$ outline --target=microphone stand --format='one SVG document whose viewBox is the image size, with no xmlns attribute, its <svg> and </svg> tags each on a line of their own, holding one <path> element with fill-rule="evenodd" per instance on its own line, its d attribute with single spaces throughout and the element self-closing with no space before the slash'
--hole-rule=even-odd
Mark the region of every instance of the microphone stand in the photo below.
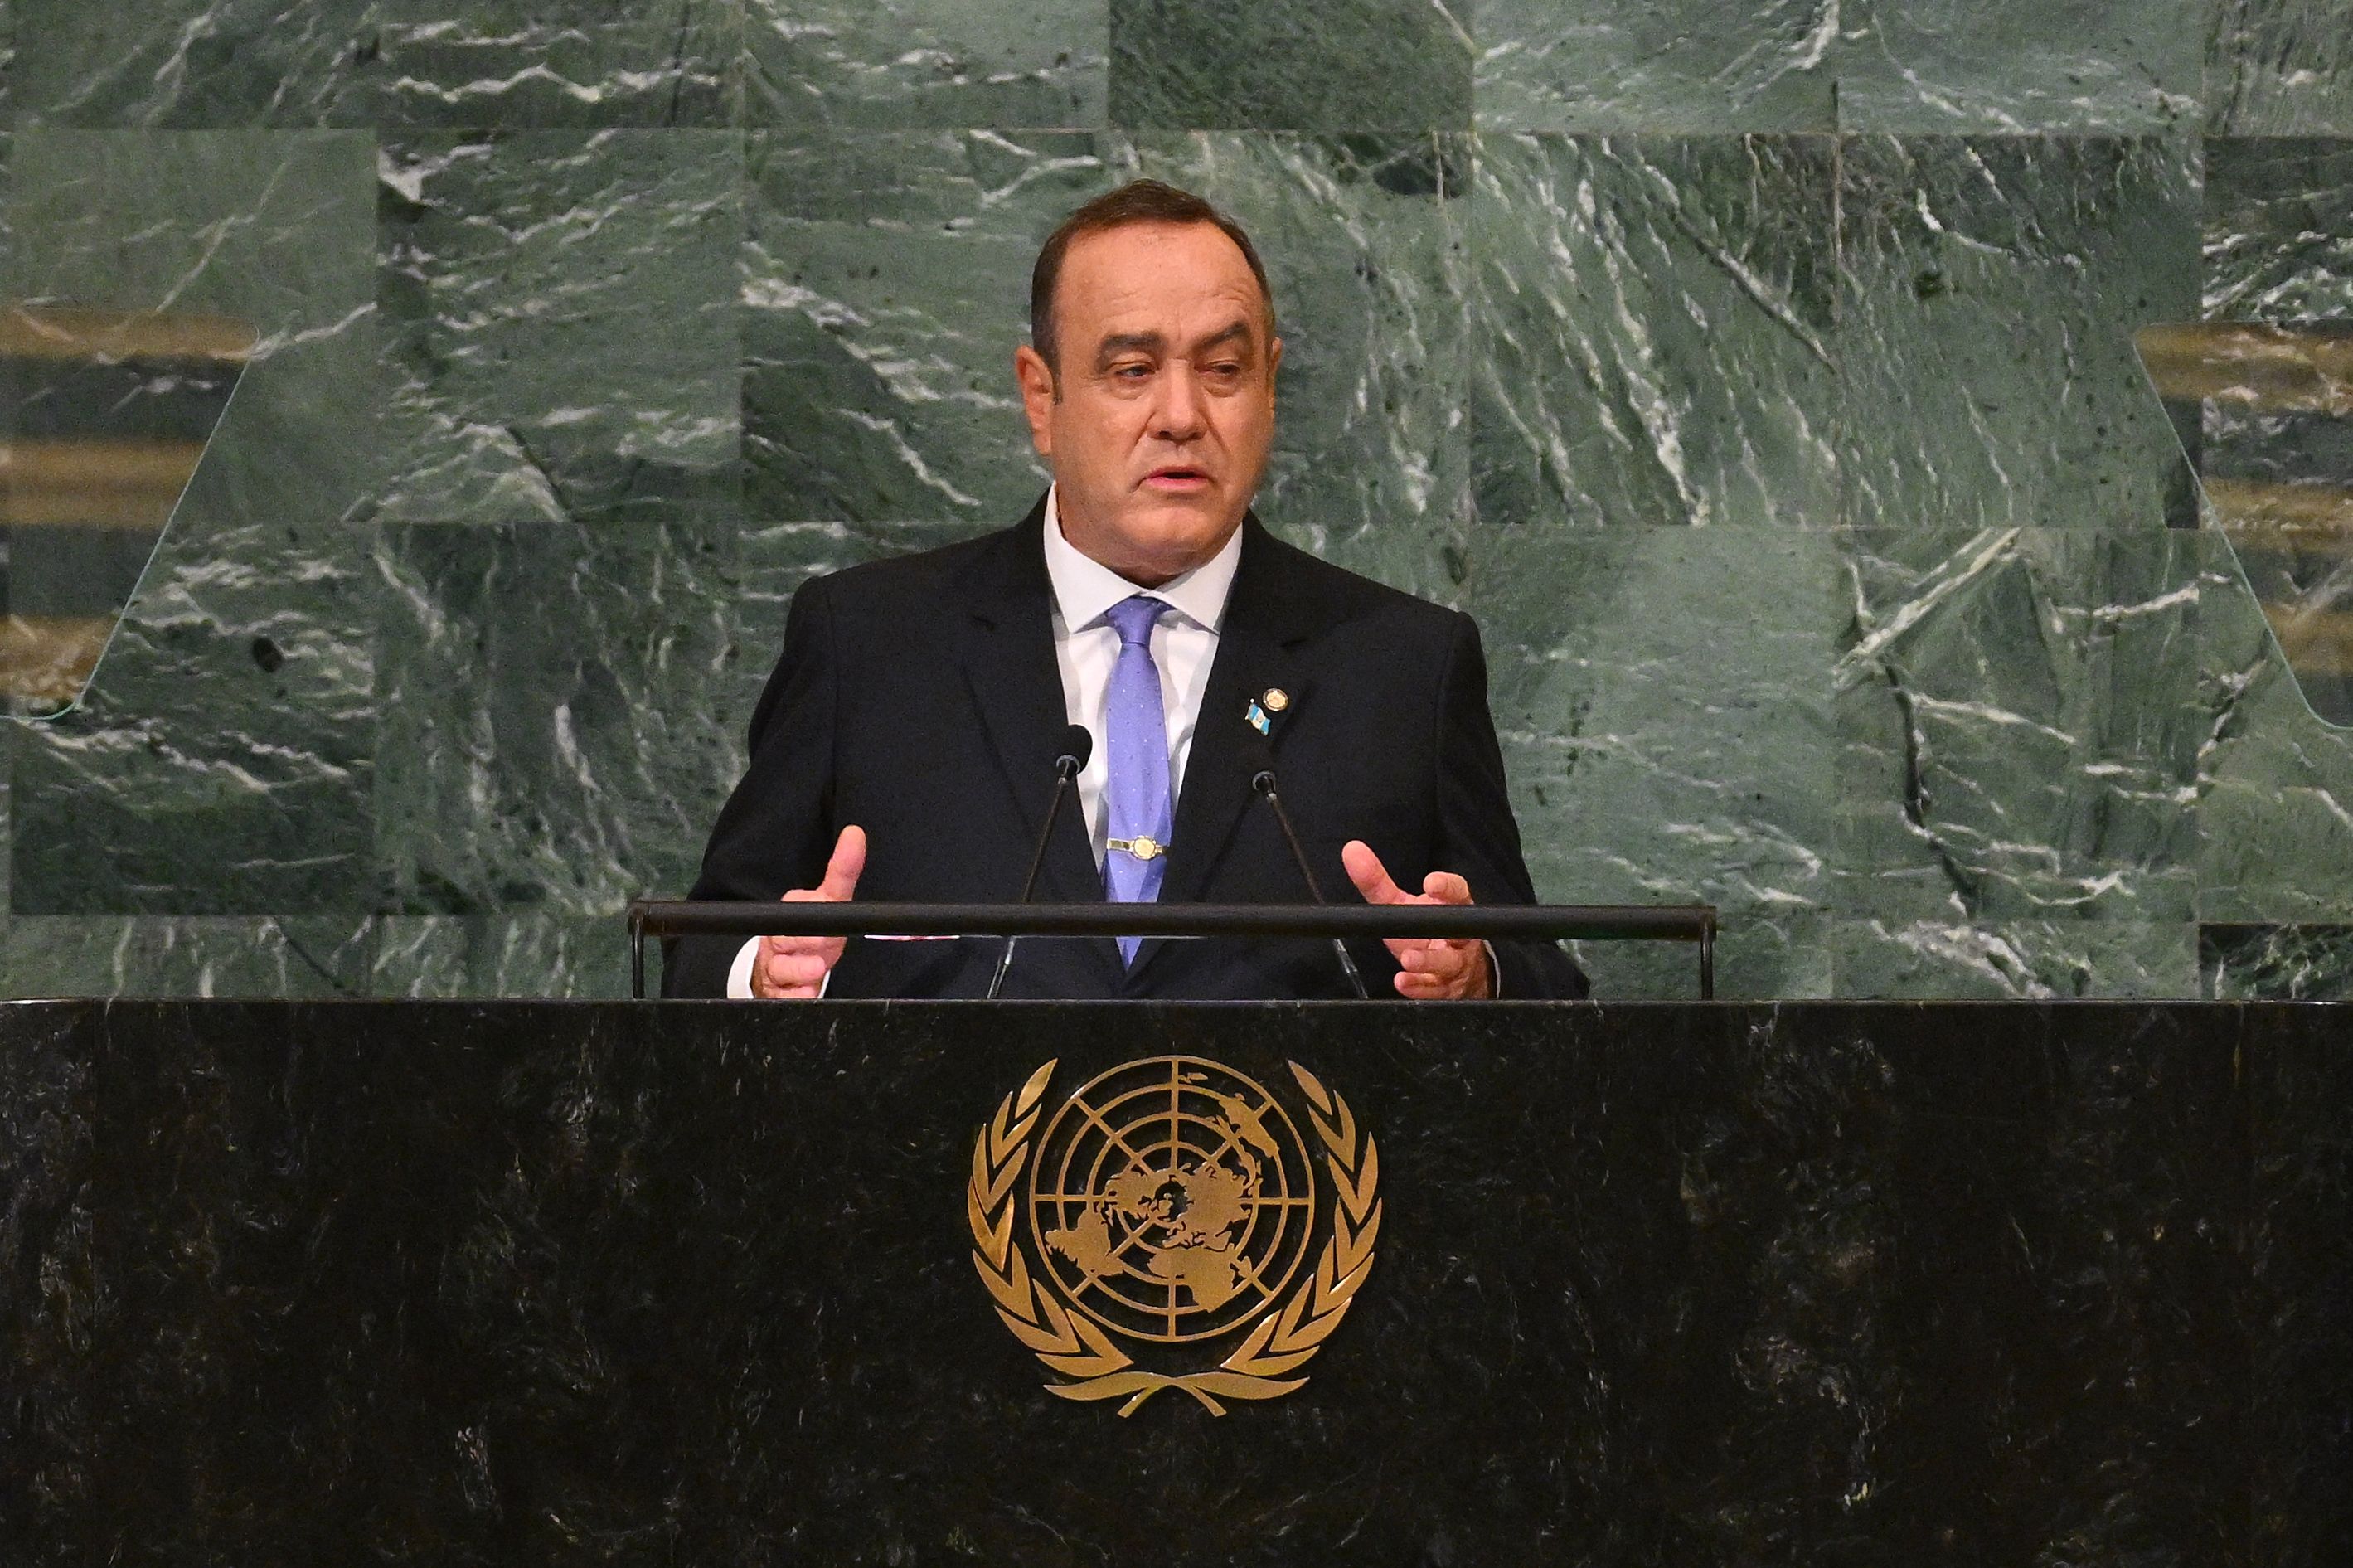
<svg viewBox="0 0 2353 1568">
<path fill-rule="evenodd" d="M 1271 768 L 1261 768 L 1252 778 L 1251 786 L 1271 807 L 1287 844 L 1304 880 L 1314 903 L 1320 906 L 1326 902 L 1280 798 L 1275 776 Z M 1363 980 L 1343 941 L 1335 937 L 1331 941 L 1336 959 L 1357 1000 L 1370 1000 Z"/>
<path fill-rule="evenodd" d="M 1082 758 L 1066 752 L 1055 760 L 1056 781 L 1042 829 L 1018 903 L 1029 904 L 1062 803 L 1083 765 Z M 986 995 L 986 1000 L 997 1000 L 1010 966 L 1018 938 L 1008 937 Z"/>
</svg>

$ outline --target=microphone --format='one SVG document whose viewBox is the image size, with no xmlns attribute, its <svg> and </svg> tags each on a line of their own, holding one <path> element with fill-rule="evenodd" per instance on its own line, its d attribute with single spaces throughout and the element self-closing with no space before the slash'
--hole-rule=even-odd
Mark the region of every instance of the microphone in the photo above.
<svg viewBox="0 0 2353 1568">
<path fill-rule="evenodd" d="M 1306 885 L 1313 902 L 1320 906 L 1326 902 L 1280 797 L 1277 778 L 1271 766 L 1261 765 L 1251 778 L 1251 789 L 1271 808 L 1287 845 Z M 1332 946 L 1340 967 L 1358 1000 L 1369 1000 L 1367 990 L 1342 939 L 1334 937 Z M 1261 737 L 1253 747 L 1261 764 L 1271 764 L 1271 749 Z"/>
<path fill-rule="evenodd" d="M 1025 905 L 1029 902 L 1062 804 L 1091 757 L 1093 744 L 1092 732 L 1083 725 L 1071 724 L 1062 734 L 1060 750 L 1054 762 L 1055 784 L 1045 818 L 1018 902 Z M 987 1000 L 997 1000 L 1010 965 L 1018 938 L 1007 938 L 986 996 Z"/>
</svg>

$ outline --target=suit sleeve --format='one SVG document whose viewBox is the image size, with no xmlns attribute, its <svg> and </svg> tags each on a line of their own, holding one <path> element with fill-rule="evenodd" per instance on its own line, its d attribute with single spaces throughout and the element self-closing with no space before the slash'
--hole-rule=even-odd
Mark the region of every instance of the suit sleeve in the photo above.
<svg viewBox="0 0 2353 1568">
<path fill-rule="evenodd" d="M 840 673 L 830 600 L 824 578 L 814 578 L 797 589 L 787 613 L 782 653 L 752 716 L 747 769 L 719 815 L 690 897 L 700 900 L 774 900 L 791 888 L 812 886 L 821 878 L 833 842 L 836 705 Z M 741 938 L 687 938 L 666 940 L 662 993 L 666 997 L 725 997 L 729 968 L 744 943 Z"/>
<path fill-rule="evenodd" d="M 1440 838 L 1436 864 L 1464 876 L 1477 902 L 1527 905 L 1536 902 L 1510 802 L 1500 747 L 1488 702 L 1486 668 L 1477 627 L 1467 616 L 1458 616 L 1440 692 L 1436 745 Z M 1575 999 L 1588 995 L 1590 982 L 1575 963 L 1555 942 L 1495 941 L 1497 995 L 1512 1000 Z"/>
</svg>

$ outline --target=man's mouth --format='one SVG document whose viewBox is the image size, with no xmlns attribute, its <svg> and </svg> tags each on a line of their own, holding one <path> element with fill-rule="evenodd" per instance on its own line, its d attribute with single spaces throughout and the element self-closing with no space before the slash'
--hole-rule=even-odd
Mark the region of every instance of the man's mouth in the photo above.
<svg viewBox="0 0 2353 1568">
<path fill-rule="evenodd" d="M 1210 482 L 1209 475 L 1204 470 L 1186 465 L 1168 465 L 1154 469 L 1144 481 L 1145 487 L 1167 493 L 1187 493 L 1207 488 Z"/>
</svg>

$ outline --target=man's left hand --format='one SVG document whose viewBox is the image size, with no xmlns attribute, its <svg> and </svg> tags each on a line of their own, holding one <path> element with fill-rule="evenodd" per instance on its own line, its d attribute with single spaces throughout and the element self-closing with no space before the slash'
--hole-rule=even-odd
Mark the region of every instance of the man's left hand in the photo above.
<svg viewBox="0 0 2353 1568">
<path fill-rule="evenodd" d="M 1386 943 L 1401 968 L 1394 981 L 1400 995 L 1414 1000 L 1486 999 L 1493 993 L 1486 943 L 1477 939 L 1459 940 L 1389 939 Z M 1426 876 L 1420 895 L 1407 894 L 1391 877 L 1377 856 L 1363 841 L 1349 841 L 1342 850 L 1343 865 L 1362 896 L 1370 904 L 1469 905 L 1473 903 L 1466 879 L 1452 873 L 1434 872 Z"/>
</svg>

